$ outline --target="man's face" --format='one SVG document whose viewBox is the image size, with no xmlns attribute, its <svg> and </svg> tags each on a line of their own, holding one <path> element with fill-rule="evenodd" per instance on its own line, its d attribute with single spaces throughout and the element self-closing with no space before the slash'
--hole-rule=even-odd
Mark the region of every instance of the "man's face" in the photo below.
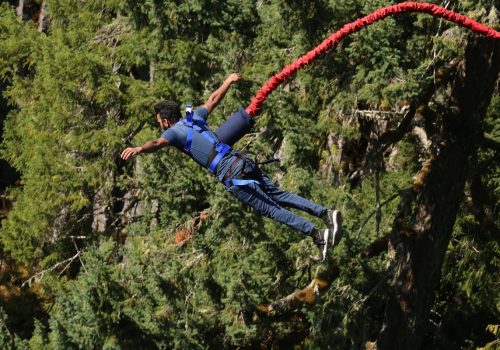
<svg viewBox="0 0 500 350">
<path fill-rule="evenodd" d="M 161 130 L 165 130 L 171 127 L 171 123 L 166 119 L 162 119 L 159 113 L 156 116 L 156 118 Z"/>
</svg>

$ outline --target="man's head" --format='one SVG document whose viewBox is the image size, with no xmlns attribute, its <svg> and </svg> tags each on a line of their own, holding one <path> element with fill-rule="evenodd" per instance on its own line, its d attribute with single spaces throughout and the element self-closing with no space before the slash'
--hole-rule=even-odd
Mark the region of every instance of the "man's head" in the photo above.
<svg viewBox="0 0 500 350">
<path fill-rule="evenodd" d="M 179 106 L 176 102 L 170 101 L 162 101 L 157 104 L 154 107 L 156 118 L 161 128 L 168 128 L 178 121 L 182 117 Z"/>
</svg>

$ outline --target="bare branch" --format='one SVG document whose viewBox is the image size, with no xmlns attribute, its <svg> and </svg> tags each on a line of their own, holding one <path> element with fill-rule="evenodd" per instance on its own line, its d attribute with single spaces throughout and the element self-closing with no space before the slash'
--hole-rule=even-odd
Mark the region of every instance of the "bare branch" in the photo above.
<svg viewBox="0 0 500 350">
<path fill-rule="evenodd" d="M 142 121 L 134 131 L 133 131 L 129 134 L 123 139 L 123 143 L 128 144 L 129 144 L 134 137 L 141 131 L 146 123 L 146 121 Z"/>
<path fill-rule="evenodd" d="M 404 115 L 402 120 L 398 126 L 395 130 L 390 130 L 385 133 L 381 135 L 377 142 L 375 149 L 380 152 L 384 152 L 389 146 L 401 140 L 411 128 L 411 123 L 416 113 L 416 106 L 411 103 L 410 107 Z"/>
<path fill-rule="evenodd" d="M 193 233 L 197 231 L 200 227 L 202 223 L 208 219 L 210 214 L 210 208 L 208 208 L 199 213 L 199 215 L 178 226 L 177 226 L 175 234 L 176 238 L 176 243 L 179 247 L 184 245 L 191 238 Z"/>
<path fill-rule="evenodd" d="M 114 47 L 120 41 L 121 37 L 131 31 L 130 25 L 124 20 L 118 17 L 116 20 L 109 24 L 101 28 L 96 35 L 91 41 L 92 44 L 97 44 L 101 43 L 109 47 Z"/>
<path fill-rule="evenodd" d="M 85 272 L 87 272 L 85 265 L 82 260 L 81 258 L 81 254 L 79 253 L 81 253 L 75 241 L 73 239 L 73 243 L 78 254 L 78 258 Z"/>
<path fill-rule="evenodd" d="M 185 270 L 189 269 L 195 265 L 199 262 L 205 257 L 205 253 L 202 253 L 200 254 L 194 258 L 183 267 L 179 272 L 180 273 L 184 272 Z"/>
<path fill-rule="evenodd" d="M 281 314 L 289 310 L 295 306 L 305 303 L 312 304 L 316 301 L 316 297 L 319 296 L 320 289 L 322 289 L 328 285 L 328 282 L 324 280 L 319 278 L 314 278 L 308 286 L 285 297 L 269 304 L 263 304 L 256 306 L 259 311 L 269 315 Z"/>
<path fill-rule="evenodd" d="M 66 264 L 64 268 L 61 272 L 61 274 L 64 272 L 75 259 L 79 258 L 81 251 L 79 251 L 73 256 L 63 261 L 57 263 L 48 269 L 40 271 L 22 283 L 21 287 L 24 287 L 27 283 L 30 287 L 32 282 L 38 282 L 43 278 L 46 273 L 54 271 L 56 269 L 62 265 Z"/>
<path fill-rule="evenodd" d="M 315 278 L 310 282 L 308 286 L 274 302 L 267 304 L 261 304 L 256 306 L 256 310 L 260 313 L 267 316 L 278 316 L 297 308 L 304 304 L 312 304 L 316 302 L 317 298 L 320 294 L 320 290 L 324 288 L 337 278 L 340 272 L 337 265 L 333 263 L 328 263 L 327 269 L 317 274 Z"/>
<path fill-rule="evenodd" d="M 353 110 L 354 114 L 359 115 L 363 117 L 365 117 L 369 119 L 377 119 L 381 116 L 387 115 L 388 116 L 398 116 L 401 114 L 398 112 L 393 111 L 375 110 L 361 110 L 355 109 L 357 110 Z"/>
<path fill-rule="evenodd" d="M 379 205 L 376 209 L 372 211 L 364 221 L 357 233 L 356 238 L 357 239 L 358 239 L 361 232 L 365 226 L 374 214 L 375 214 L 383 207 L 388 204 L 393 200 L 399 196 L 400 196 L 401 192 L 400 190 L 399 192 L 398 192 L 394 194 Z"/>
</svg>

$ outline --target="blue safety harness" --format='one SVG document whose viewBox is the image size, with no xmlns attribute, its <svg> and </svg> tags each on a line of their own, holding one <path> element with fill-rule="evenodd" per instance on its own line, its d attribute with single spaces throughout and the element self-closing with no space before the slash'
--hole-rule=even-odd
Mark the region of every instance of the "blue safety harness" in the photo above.
<svg viewBox="0 0 500 350">
<path fill-rule="evenodd" d="M 211 161 L 206 165 L 211 173 L 214 173 L 218 164 L 225 155 L 233 149 L 230 146 L 215 139 L 208 133 L 208 124 L 206 121 L 193 118 L 192 104 L 186 104 L 186 117 L 180 121 L 188 127 L 186 141 L 184 147 L 184 151 L 191 156 L 191 148 L 193 137 L 193 133 L 197 132 L 207 140 L 214 146 L 215 155 Z M 237 179 L 233 179 L 231 180 L 224 180 L 223 183 L 226 187 L 228 189 L 234 186 L 241 186 L 248 185 L 252 183 L 259 184 L 259 182 L 255 180 Z"/>
</svg>

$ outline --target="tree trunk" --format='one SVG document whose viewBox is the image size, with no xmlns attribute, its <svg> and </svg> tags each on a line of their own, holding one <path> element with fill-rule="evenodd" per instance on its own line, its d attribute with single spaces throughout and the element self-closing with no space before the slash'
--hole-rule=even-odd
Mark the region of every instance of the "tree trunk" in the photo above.
<svg viewBox="0 0 500 350">
<path fill-rule="evenodd" d="M 478 136 L 482 134 L 481 124 L 490 101 L 498 75 L 500 48 L 499 43 L 490 39 L 475 37 L 467 45 L 464 62 L 458 69 L 455 81 L 435 98 L 436 105 L 441 102 L 446 111 L 442 114 L 443 124 L 438 136 L 440 140 L 439 151 L 426 166 L 423 185 L 414 187 L 412 194 L 402 198 L 399 214 L 395 220 L 389 244 L 390 268 L 394 273 L 387 299 L 384 324 L 377 341 L 377 349 L 420 349 L 428 326 L 429 313 L 434 301 L 434 295 L 440 279 L 444 255 L 450 239 L 460 203 L 462 202 L 465 184 L 470 168 L 470 161 L 477 153 Z"/>
<path fill-rule="evenodd" d="M 19 0 L 18 5 L 16 9 L 17 16 L 21 18 L 22 18 L 23 21 L 28 21 L 32 19 L 36 11 L 37 4 L 36 4 L 34 0 Z"/>
<path fill-rule="evenodd" d="M 38 32 L 43 32 L 47 30 L 49 23 L 49 16 L 48 14 L 46 1 L 44 0 L 40 5 L 38 17 L 38 29 L 37 27 Z"/>
</svg>

